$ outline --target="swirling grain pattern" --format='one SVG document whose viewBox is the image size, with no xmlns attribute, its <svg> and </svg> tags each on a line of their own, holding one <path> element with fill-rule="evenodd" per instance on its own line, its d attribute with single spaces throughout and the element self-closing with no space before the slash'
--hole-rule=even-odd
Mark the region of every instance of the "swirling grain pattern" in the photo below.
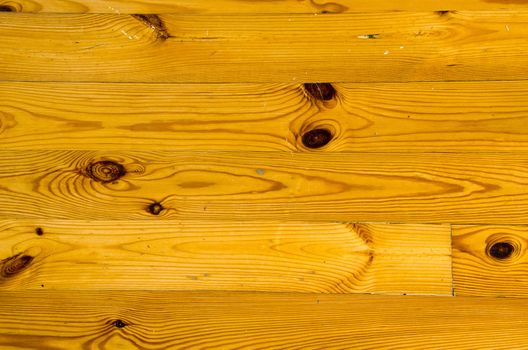
<svg viewBox="0 0 528 350">
<path fill-rule="evenodd" d="M 12 151 L 0 150 L 0 217 L 6 219 L 14 218 L 101 219 L 143 219 L 147 220 L 176 219 L 282 220 L 433 223 L 525 223 L 527 213 L 528 158 L 521 154 L 422 153 L 368 154 L 355 153 L 299 154 L 257 152 L 229 153 L 150 151 L 146 152 Z M 126 169 L 126 175 L 113 182 L 100 182 L 86 176 L 85 169 L 98 161 L 109 161 L 120 164 Z M 153 215 L 148 209 L 152 203 L 162 204 L 158 215 Z"/>
<path fill-rule="evenodd" d="M 357 349 L 528 350 L 528 304 L 519 298 L 528 298 L 528 228 L 524 226 L 528 213 L 528 9 L 526 0 L 427 0 L 421 1 L 335 0 L 0 0 L 0 350 L 229 349 Z"/>
<path fill-rule="evenodd" d="M 141 150 L 265 151 L 311 152 L 302 143 L 303 135 L 318 128 L 330 129 L 333 139 L 318 152 L 439 152 L 528 151 L 527 81 L 511 82 L 461 82 L 366 84 L 332 84 L 337 92 L 331 101 L 317 100 L 306 95 L 302 84 L 121 84 L 33 83 L 0 83 L 0 144 L 3 149 L 98 150 Z"/>
<path fill-rule="evenodd" d="M 116 14 L 48 14 L 0 13 L 0 80 L 19 81 L 118 82 L 265 82 L 387 82 L 477 80 L 524 80 L 528 78 L 526 67 L 528 58 L 524 53 L 528 48 L 528 10 L 509 11 L 397 12 L 352 13 L 315 16 L 311 14 L 287 15 L 216 15 L 212 16 L 165 14 L 157 16 L 154 22 L 165 28 L 167 40 L 159 40 L 159 32 L 133 16 Z"/>
<path fill-rule="evenodd" d="M 488 350 L 527 349 L 526 316 L 528 309 L 527 302 L 518 299 L 378 296 L 269 293 L 111 291 L 77 292 L 54 291 L 50 292 L 0 292 L 0 347 L 11 350 L 26 349 L 109 349 L 316 349 L 444 349 L 455 350 L 484 349 Z"/>
<path fill-rule="evenodd" d="M 525 9 L 525 0 L 446 0 L 439 2 L 435 0 L 424 0 L 420 1 L 402 0 L 389 1 L 375 0 L 342 0 L 338 1 L 296 0 L 269 1 L 239 0 L 216 0 L 212 2 L 208 0 L 137 0 L 133 1 L 125 0 L 92 0 L 88 2 L 79 0 L 63 0 L 59 1 L 41 0 L 0 0 L 0 6 L 5 6 L 17 12 L 66 13 L 107 13 L 124 14 L 147 13 L 212 14 L 259 14 L 272 13 L 285 14 L 300 13 L 329 14 L 349 12 L 389 11 L 397 10 L 402 11 L 478 10 L 519 9 Z"/>
<path fill-rule="evenodd" d="M 288 222 L 256 222 L 166 221 L 153 224 L 143 221 L 39 221 L 13 220 L 0 222 L 0 260 L 6 257 L 6 264 L 13 252 L 32 252 L 33 258 L 24 271 L 0 277 L 0 290 L 50 289 L 55 290 L 105 290 L 109 289 L 156 290 L 224 290 L 327 293 L 362 293 L 451 295 L 451 275 L 449 225 L 359 224 Z M 35 227 L 41 228 L 42 235 L 35 234 Z"/>
<path fill-rule="evenodd" d="M 454 225 L 453 230 L 453 275 L 456 295 L 467 296 L 519 297 L 528 297 L 528 280 L 527 276 L 528 270 L 528 226 L 507 226 L 503 225 L 483 226 L 462 226 Z M 490 251 L 494 244 L 506 244 L 512 248 L 507 255 L 493 256 Z"/>
</svg>

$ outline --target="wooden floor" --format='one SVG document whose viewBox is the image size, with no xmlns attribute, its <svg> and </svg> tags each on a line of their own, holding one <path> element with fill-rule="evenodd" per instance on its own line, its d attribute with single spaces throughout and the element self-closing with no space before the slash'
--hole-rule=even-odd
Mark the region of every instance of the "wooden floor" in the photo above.
<svg viewBox="0 0 528 350">
<path fill-rule="evenodd" d="M 295 0 L 273 1 L 241 0 L 0 0 L 0 350 L 151 349 L 528 349 L 528 2 L 509 0 L 354 0 Z"/>
</svg>

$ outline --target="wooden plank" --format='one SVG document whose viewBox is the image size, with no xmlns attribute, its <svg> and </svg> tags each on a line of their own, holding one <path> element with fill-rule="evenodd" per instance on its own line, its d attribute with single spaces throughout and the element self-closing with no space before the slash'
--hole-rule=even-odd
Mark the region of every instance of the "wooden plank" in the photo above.
<svg viewBox="0 0 528 350">
<path fill-rule="evenodd" d="M 265 293 L 174 292 L 78 291 L 74 293 L 70 291 L 34 292 L 0 292 L 0 347 L 5 350 L 30 349 L 185 349 L 432 349 L 487 349 L 491 350 L 528 349 L 527 317 L 528 305 L 524 300 L 487 298 L 350 295 L 334 295 Z"/>
<path fill-rule="evenodd" d="M 0 150 L 0 218 L 112 219 L 145 219 L 150 221 L 168 219 L 290 220 L 368 222 L 447 223 L 525 223 L 528 212 L 528 158 L 527 154 L 387 153 L 310 153 L 288 154 L 273 152 L 202 153 L 182 152 L 138 152 L 20 151 Z"/>
<path fill-rule="evenodd" d="M 507 297 L 528 297 L 528 283 L 527 268 L 528 258 L 527 254 L 528 240 L 528 227 L 524 226 L 453 226 L 453 270 L 456 295 Z"/>
<path fill-rule="evenodd" d="M 145 13 L 212 14 L 240 14 L 245 13 L 252 14 L 275 13 L 338 13 L 372 11 L 425 11 L 448 10 L 490 10 L 513 9 L 526 9 L 526 3 L 521 0 L 425 0 L 420 1 L 408 0 L 389 1 L 383 0 L 341 0 L 337 2 L 330 2 L 310 0 L 264 1 L 217 0 L 213 2 L 206 0 L 138 0 L 134 1 L 114 0 L 92 0 L 88 1 L 74 0 L 0 0 L 0 10 L 4 11 L 37 13 L 38 12 L 63 13 Z"/>
<path fill-rule="evenodd" d="M 524 53 L 528 48 L 528 11 L 461 11 L 452 13 L 414 12 L 391 12 L 324 15 L 278 15 L 242 16 L 159 15 L 138 16 L 109 14 L 0 14 L 0 80 L 20 81 L 163 82 L 340 82 L 479 80 L 528 80 L 528 57 Z"/>
<path fill-rule="evenodd" d="M 340 223 L 266 222 L 236 222 L 168 221 L 153 224 L 143 221 L 2 221 L 0 225 L 0 276 L 0 290 L 55 289 L 91 290 L 116 289 L 149 290 L 227 290 L 290 292 L 412 294 L 450 295 L 452 291 L 451 276 L 450 227 L 446 225 L 356 224 Z"/>
<path fill-rule="evenodd" d="M 0 145 L 3 149 L 126 150 L 174 150 L 241 151 L 303 151 L 302 135 L 312 129 L 324 127 L 332 130 L 335 138 L 323 149 L 336 152 L 464 151 L 528 151 L 527 81 L 495 82 L 457 82 L 366 84 L 333 84 L 336 93 L 332 100 L 322 101 L 313 98 L 301 84 L 130 84 L 22 83 L 8 82 L 0 83 Z"/>
</svg>

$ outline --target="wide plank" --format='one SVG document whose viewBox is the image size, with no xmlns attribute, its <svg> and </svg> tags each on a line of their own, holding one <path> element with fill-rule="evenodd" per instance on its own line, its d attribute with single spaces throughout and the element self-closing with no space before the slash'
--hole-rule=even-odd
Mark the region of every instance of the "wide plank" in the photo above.
<svg viewBox="0 0 528 350">
<path fill-rule="evenodd" d="M 423 294 L 448 295 L 452 293 L 451 274 L 450 229 L 449 225 L 420 225 L 341 223 L 165 221 L 153 224 L 145 221 L 33 221 L 11 220 L 0 222 L 0 290 L 26 290 L 30 289 L 85 290 L 125 289 L 142 290 L 209 290 L 338 293 Z"/>
<path fill-rule="evenodd" d="M 528 81 L 495 82 L 370 83 L 366 84 L 342 83 L 333 84 L 334 93 L 325 101 L 311 94 L 313 85 L 293 84 L 214 84 L 74 83 L 0 82 L 0 145 L 3 149 L 74 150 L 169 150 L 246 151 L 307 151 L 301 139 L 305 133 L 318 128 L 328 129 L 333 137 L 330 143 L 319 150 L 338 152 L 466 151 L 528 151 Z M 323 88 L 328 85 L 314 85 Z"/>
<path fill-rule="evenodd" d="M 453 230 L 453 275 L 456 295 L 507 297 L 528 297 L 528 226 L 462 226 L 454 225 Z"/>
<path fill-rule="evenodd" d="M 491 350 L 528 349 L 527 317 L 528 305 L 524 300 L 516 299 L 449 297 L 355 295 L 330 295 L 283 293 L 100 291 L 52 291 L 0 292 L 0 347 L 5 350 L 52 349 L 233 349 L 417 349 L 487 349 Z"/>
<path fill-rule="evenodd" d="M 388 12 L 315 15 L 218 15 L 214 16 L 200 15 L 36 14 L 0 13 L 0 80 L 20 81 L 152 82 L 379 82 L 466 80 L 528 80 L 528 56 L 524 54 L 528 47 L 528 10 L 514 11 Z"/>
<path fill-rule="evenodd" d="M 92 0 L 88 1 L 74 0 L 0 0 L 0 11 L 9 12 L 26 12 L 35 13 L 39 12 L 60 13 L 115 13 L 119 14 L 150 13 L 205 14 L 240 14 L 244 13 L 253 14 L 278 13 L 335 13 L 377 11 L 407 11 L 482 10 L 526 9 L 526 3 L 521 0 L 424 0 L 420 1 L 408 0 L 387 1 L 383 0 L 342 0 L 330 2 L 311 0 L 284 0 L 280 1 L 228 0 L 137 0 L 133 1 L 125 0 Z"/>
<path fill-rule="evenodd" d="M 146 151 L 142 152 L 22 151 L 0 150 L 0 218 L 86 219 L 144 219 L 148 220 L 181 219 L 278 220 L 371 222 L 444 223 L 526 223 L 528 212 L 528 154 L 418 153 L 300 153 L 294 154 L 271 152 L 184 152 Z"/>
</svg>

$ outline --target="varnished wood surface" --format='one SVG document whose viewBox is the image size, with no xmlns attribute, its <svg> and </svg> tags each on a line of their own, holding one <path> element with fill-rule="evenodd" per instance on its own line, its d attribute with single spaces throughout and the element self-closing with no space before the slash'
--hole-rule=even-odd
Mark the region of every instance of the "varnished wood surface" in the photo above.
<svg viewBox="0 0 528 350">
<path fill-rule="evenodd" d="M 456 82 L 365 84 L 332 84 L 336 92 L 331 100 L 323 101 L 313 98 L 301 84 L 128 84 L 29 83 L 0 82 L 0 147 L 4 149 L 65 150 L 201 150 L 210 152 L 223 151 L 307 151 L 301 141 L 303 133 L 318 128 L 328 128 L 333 134 L 333 140 L 322 149 L 326 152 L 369 152 L 428 151 L 441 152 L 528 151 L 528 101 L 528 86 L 525 80 L 504 82 Z"/>
<path fill-rule="evenodd" d="M 3 350 L 34 349 L 176 349 L 434 349 L 487 349 L 491 350 L 528 349 L 528 335 L 526 330 L 528 307 L 524 300 L 488 298 L 333 295 L 191 292 L 128 292 L 124 291 L 100 292 L 34 292 L 0 292 L 0 346 Z"/>
<path fill-rule="evenodd" d="M 528 350 L 527 314 L 528 178 L 528 87 L 528 3 L 516 0 L 356 1 L 283 0 L 279 1 L 207 0 L 0 0 L 0 350 L 119 349 L 463 349 Z"/>
<path fill-rule="evenodd" d="M 88 1 L 74 0 L 0 0 L 0 7 L 1 11 L 20 12 L 84 13 L 88 12 L 97 13 L 169 13 L 192 14 L 236 14 L 247 13 L 251 14 L 274 13 L 305 13 L 330 14 L 350 12 L 379 11 L 432 11 L 455 10 L 490 10 L 513 9 L 526 9 L 526 3 L 522 0 L 424 0 L 420 1 L 406 0 L 391 1 L 379 0 L 344 0 L 333 2 L 328 1 L 302 0 L 269 1 L 239 0 L 158 0 L 154 1 L 144 0 L 129 1 L 125 0 L 92 0 Z"/>
<path fill-rule="evenodd" d="M 432 223 L 526 223 L 528 194 L 528 156 L 521 154 L 393 153 L 319 153 L 298 154 L 257 152 L 236 153 L 182 152 L 153 152 L 10 151 L 1 150 L 0 158 L 0 218 L 5 219 L 23 218 L 62 219 L 141 219 L 152 220 L 173 219 L 282 220 Z"/>
<path fill-rule="evenodd" d="M 157 82 L 388 82 L 464 80 L 520 80 L 527 79 L 528 17 L 528 10 L 506 11 L 409 12 L 388 12 L 312 15 L 216 15 L 212 16 L 163 14 L 159 15 L 77 14 L 0 14 L 0 80 L 22 81 Z"/>
<path fill-rule="evenodd" d="M 528 284 L 527 269 L 528 258 L 527 254 L 528 246 L 528 227 L 524 226 L 453 226 L 453 275 L 456 295 L 507 297 L 528 297 Z M 507 244 L 512 250 L 496 258 L 490 250 L 495 244 Z"/>
<path fill-rule="evenodd" d="M 55 290 L 104 290 L 108 289 L 157 290 L 223 290 L 342 293 L 425 294 L 452 295 L 449 225 L 419 225 L 277 222 L 252 222 L 170 221 L 155 223 L 132 221 L 30 221 L 12 220 L 0 222 L 0 290 L 50 289 Z"/>
</svg>

